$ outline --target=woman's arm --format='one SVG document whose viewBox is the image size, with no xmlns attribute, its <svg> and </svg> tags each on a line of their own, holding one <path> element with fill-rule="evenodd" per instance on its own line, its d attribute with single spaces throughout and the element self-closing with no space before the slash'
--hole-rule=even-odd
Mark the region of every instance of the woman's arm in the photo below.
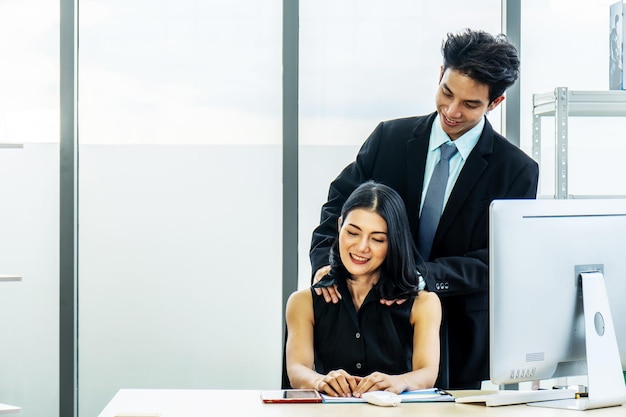
<svg viewBox="0 0 626 417">
<path fill-rule="evenodd" d="M 314 322 L 311 291 L 308 288 L 294 293 L 288 299 L 286 307 L 287 338 L 286 349 L 286 360 L 287 372 L 292 388 L 316 388 L 314 380 L 320 377 L 313 369 L 314 362 L 313 341 L 313 330 Z"/>
<path fill-rule="evenodd" d="M 357 385 L 356 379 L 343 370 L 330 371 L 327 375 L 322 375 L 314 371 L 314 323 L 313 304 L 311 290 L 307 288 L 294 293 L 289 297 L 286 308 L 287 333 L 286 354 L 286 368 L 292 388 L 312 388 L 333 396 L 350 396 Z"/>
<path fill-rule="evenodd" d="M 408 390 L 427 388 L 431 388 L 435 383 L 439 372 L 440 356 L 440 329 L 442 318 L 442 309 L 440 300 L 437 294 L 433 292 L 424 291 L 420 291 L 411 311 L 411 322 L 414 328 L 413 349 L 413 371 L 407 376 L 410 383 Z"/>
<path fill-rule="evenodd" d="M 354 392 L 354 396 L 359 396 L 364 392 L 376 390 L 384 390 L 398 394 L 404 391 L 429 388 L 433 387 L 438 374 L 440 355 L 440 344 L 439 333 L 442 315 L 441 304 L 437 294 L 421 290 L 413 304 L 410 321 L 414 330 L 413 340 L 412 371 L 404 374 L 396 375 L 389 375 L 378 372 L 373 373 L 362 379 Z"/>
</svg>

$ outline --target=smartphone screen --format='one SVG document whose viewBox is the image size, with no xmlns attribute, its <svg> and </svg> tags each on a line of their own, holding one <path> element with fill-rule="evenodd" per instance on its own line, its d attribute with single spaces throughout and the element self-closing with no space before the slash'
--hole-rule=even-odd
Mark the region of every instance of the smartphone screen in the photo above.
<svg viewBox="0 0 626 417">
<path fill-rule="evenodd" d="M 261 391 L 261 397 L 264 403 L 284 403 L 288 402 L 297 403 L 315 403 L 322 402 L 322 397 L 316 390 L 310 389 L 288 389 L 282 390 Z"/>
</svg>

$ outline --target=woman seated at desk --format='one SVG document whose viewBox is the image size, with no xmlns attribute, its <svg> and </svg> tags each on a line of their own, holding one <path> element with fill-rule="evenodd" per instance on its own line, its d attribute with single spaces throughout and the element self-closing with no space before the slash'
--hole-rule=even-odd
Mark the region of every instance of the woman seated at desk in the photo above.
<svg viewBox="0 0 626 417">
<path fill-rule="evenodd" d="M 331 271 L 318 285 L 336 284 L 341 297 L 339 304 L 327 303 L 324 298 L 313 293 L 314 288 L 307 288 L 293 293 L 288 300 L 286 310 L 287 331 L 286 360 L 288 377 L 293 388 L 312 388 L 331 396 L 358 396 L 367 391 L 384 390 L 399 393 L 405 391 L 432 387 L 437 377 L 439 364 L 439 331 L 441 320 L 441 304 L 436 294 L 418 290 L 419 277 L 416 266 L 417 253 L 410 232 L 405 206 L 400 196 L 392 188 L 370 181 L 359 186 L 345 202 L 338 222 L 339 234 L 332 248 L 330 257 Z M 382 303 L 382 299 L 407 301 L 399 303 Z"/>
</svg>

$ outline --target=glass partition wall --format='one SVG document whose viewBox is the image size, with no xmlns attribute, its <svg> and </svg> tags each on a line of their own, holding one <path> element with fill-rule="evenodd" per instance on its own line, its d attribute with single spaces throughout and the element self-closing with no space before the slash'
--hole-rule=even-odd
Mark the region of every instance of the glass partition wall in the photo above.
<svg viewBox="0 0 626 417">
<path fill-rule="evenodd" d="M 59 385 L 59 299 L 58 295 L 59 275 L 59 77 L 59 19 L 58 0 L 33 0 L 28 2 L 0 1 L 0 22 L 2 66 L 0 80 L 0 274 L 19 278 L 7 281 L 0 279 L 0 403 L 21 407 L 20 415 L 26 417 L 55 415 L 59 405 L 58 389 Z"/>
<path fill-rule="evenodd" d="M 271 388 L 279 381 L 281 365 L 281 154 L 281 1 L 246 1 L 81 0 L 78 28 L 80 36 L 78 90 L 79 219 L 78 322 L 79 416 L 96 416 L 120 388 Z"/>
<path fill-rule="evenodd" d="M 281 232 L 282 208 L 281 159 L 281 106 L 283 69 L 281 65 L 282 2 L 166 2 L 80 1 L 79 116 L 79 404 L 80 416 L 96 414 L 120 387 L 239 388 L 277 387 L 280 381 L 282 313 L 280 282 L 296 278 L 281 276 Z M 475 26 L 497 33 L 501 26 L 500 0 L 486 0 L 471 5 L 458 1 L 426 6 L 403 0 L 383 3 L 299 1 L 299 46 L 298 285 L 306 286 L 310 271 L 307 255 L 308 243 L 330 180 L 354 157 L 356 150 L 380 119 L 432 112 L 441 61 L 440 45 L 447 32 Z M 500 112 L 489 115 L 497 130 L 500 126 Z"/>
<path fill-rule="evenodd" d="M 282 344 L 282 282 L 289 279 L 281 269 L 282 223 L 283 213 L 282 13 L 283 1 L 113 1 L 81 0 L 77 19 L 80 36 L 77 121 L 77 313 L 77 391 L 78 416 L 96 416 L 119 388 L 270 388 L 279 385 Z M 35 0 L 27 2 L 0 2 L 0 28 L 5 33 L 3 75 L 0 79 L 0 214 L 0 274 L 21 275 L 22 281 L 0 282 L 3 342 L 0 346 L 0 402 L 22 406 L 21 416 L 58 415 L 59 401 L 59 86 L 59 1 Z M 498 0 L 429 2 L 398 0 L 379 2 L 307 0 L 299 2 L 299 110 L 298 213 L 297 242 L 298 287 L 308 286 L 311 273 L 307 256 L 311 234 L 331 180 L 354 158 L 360 145 L 380 120 L 432 112 L 440 61 L 440 45 L 447 32 L 471 27 L 500 32 L 502 2 Z M 531 94 L 563 86 L 579 90 L 605 90 L 608 86 L 609 2 L 532 2 L 522 4 L 521 149 L 531 153 Z M 600 164 L 589 176 L 582 155 L 601 160 L 599 152 L 608 146 L 616 156 L 621 148 L 610 132 L 623 130 L 616 120 L 586 120 L 573 123 L 572 192 L 622 193 L 620 164 Z M 542 162 L 542 186 L 553 181 L 549 155 Z M 502 130 L 500 111 L 488 115 L 496 130 Z"/>
<path fill-rule="evenodd" d="M 280 383 L 282 313 L 281 286 L 281 200 L 282 1 L 108 1 L 84 0 L 74 3 L 80 48 L 75 53 L 78 104 L 70 118 L 76 116 L 76 330 L 76 415 L 96 416 L 119 388 L 271 388 Z M 11 144 L 0 148 L 2 209 L 2 262 L 0 272 L 22 275 L 22 282 L 2 283 L 2 306 L 11 313 L 11 320 L 2 321 L 2 332 L 10 335 L 1 346 L 0 401 L 19 405 L 23 416 L 58 415 L 59 403 L 59 48 L 59 1 L 39 0 L 33 13 L 33 3 L 4 2 L 0 14 L 6 34 L 4 74 L 0 102 L 0 142 Z M 308 275 L 307 244 L 329 181 L 350 159 L 378 120 L 431 111 L 440 60 L 439 47 L 445 32 L 472 25 L 498 32 L 500 25 L 499 1 L 491 0 L 470 7 L 459 1 L 448 4 L 460 11 L 450 16 L 449 9 L 407 1 L 386 2 L 385 7 L 359 2 L 301 2 L 300 141 L 299 228 L 300 274 Z M 492 121 L 498 127 L 499 115 L 493 114 Z"/>
<path fill-rule="evenodd" d="M 365 2 L 357 0 L 318 0 L 300 2 L 300 39 L 299 198 L 299 287 L 310 284 L 311 271 L 308 254 L 312 229 L 319 223 L 321 205 L 325 202 L 329 184 L 347 164 L 354 160 L 358 149 L 381 120 L 425 114 L 435 111 L 434 101 L 442 58 L 440 50 L 442 42 L 448 32 L 455 32 L 469 27 L 495 33 L 502 31 L 501 14 L 501 0 L 418 2 L 407 0 L 395 0 L 384 2 Z M 500 107 L 488 116 L 496 131 L 501 131 Z"/>
</svg>

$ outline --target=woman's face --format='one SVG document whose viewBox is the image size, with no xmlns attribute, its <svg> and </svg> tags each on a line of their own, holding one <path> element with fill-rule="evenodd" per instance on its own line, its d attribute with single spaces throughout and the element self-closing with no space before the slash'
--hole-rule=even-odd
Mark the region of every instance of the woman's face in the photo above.
<svg viewBox="0 0 626 417">
<path fill-rule="evenodd" d="M 348 213 L 345 219 L 339 219 L 339 252 L 342 263 L 353 278 L 363 277 L 367 278 L 372 277 L 379 278 L 379 269 L 386 257 L 388 246 L 386 221 L 377 213 L 364 209 L 355 209 Z"/>
</svg>

